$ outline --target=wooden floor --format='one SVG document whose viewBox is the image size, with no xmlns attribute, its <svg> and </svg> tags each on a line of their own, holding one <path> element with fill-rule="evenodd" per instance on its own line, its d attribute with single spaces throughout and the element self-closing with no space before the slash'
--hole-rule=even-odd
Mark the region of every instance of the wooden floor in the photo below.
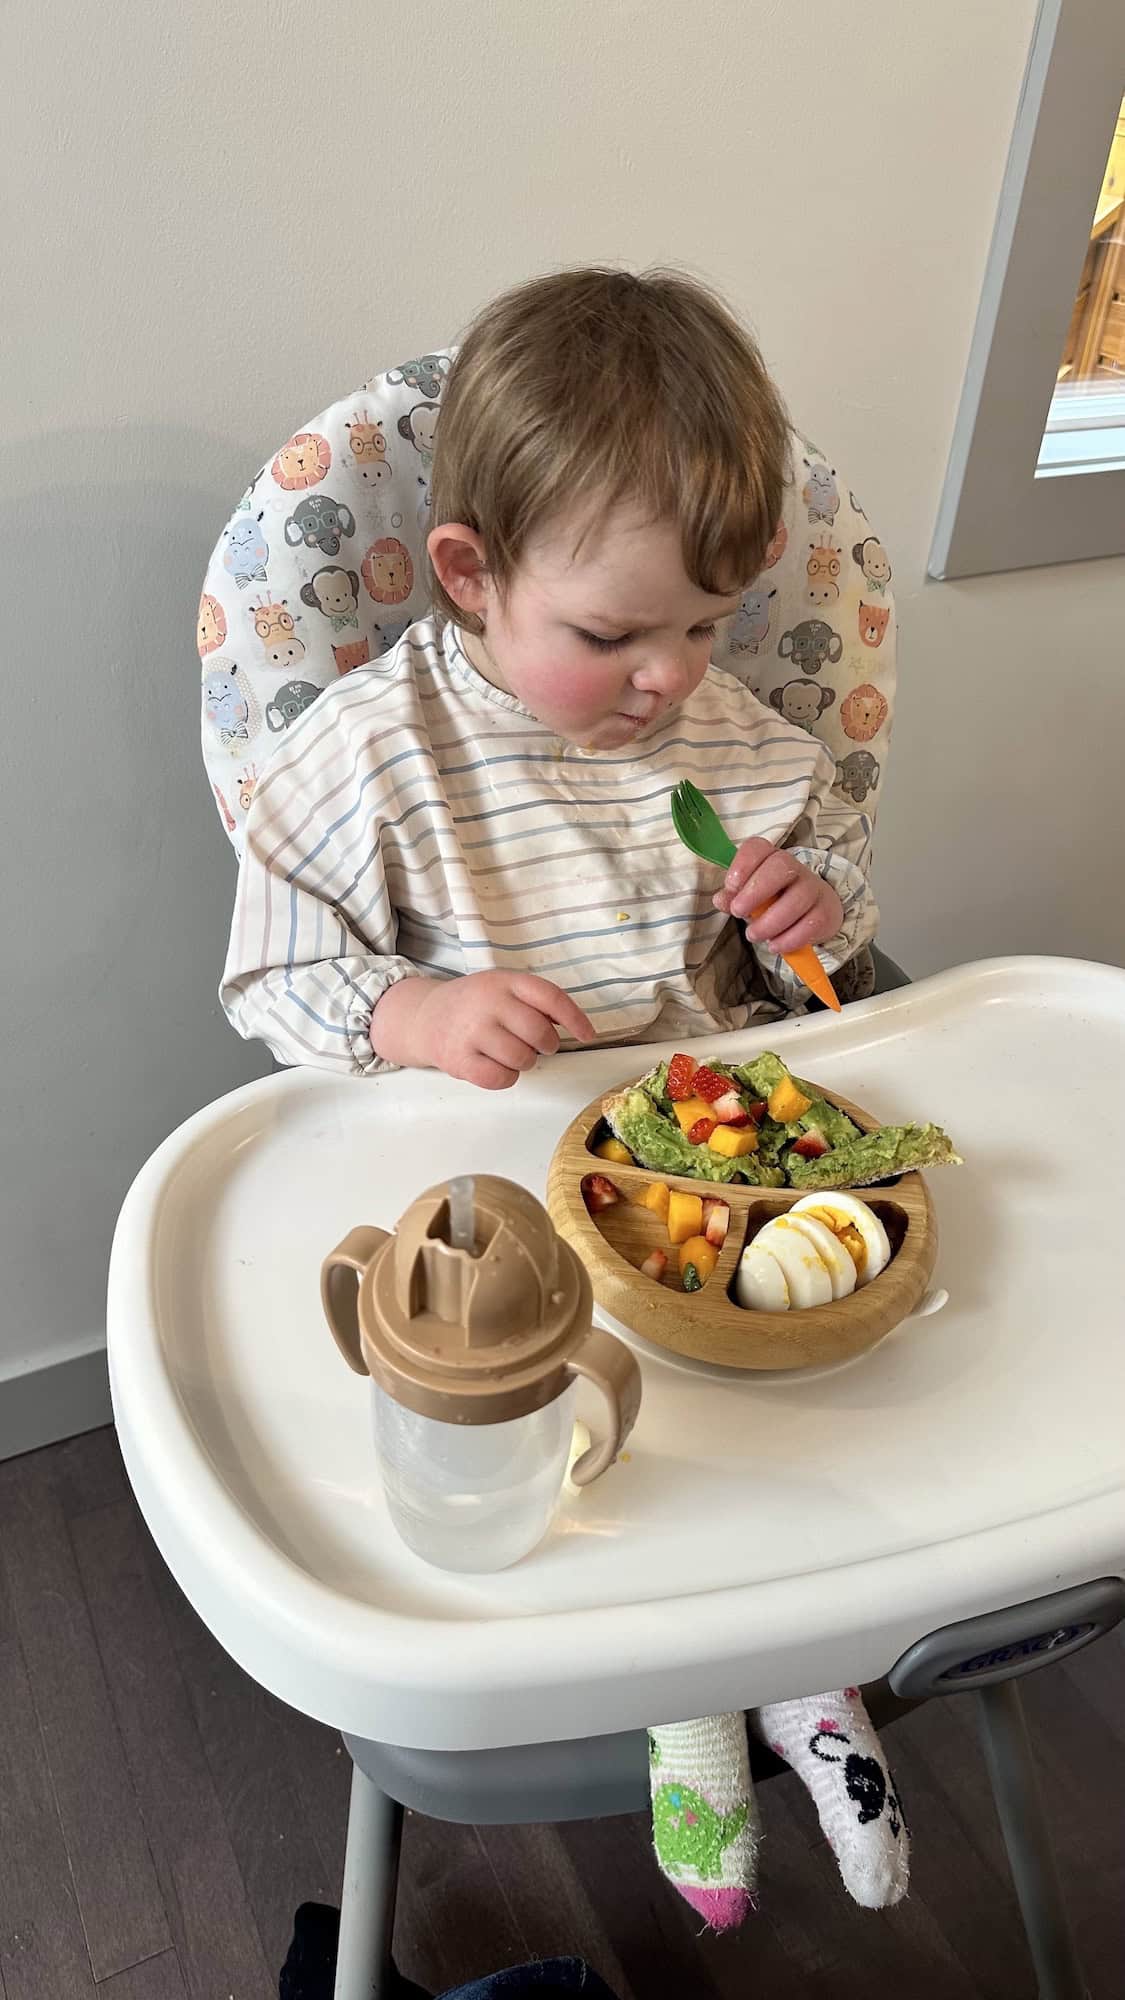
<svg viewBox="0 0 1125 2000">
<path fill-rule="evenodd" d="M 228 1661 L 181 1597 L 151 1544 L 128 1490 L 112 1433 L 105 1430 L 0 1466 L 0 2000 L 273 2000 L 297 1904 L 339 1898 L 350 1771 L 336 1738 L 262 1692 Z M 643 1820 L 475 1831 L 409 1818 L 395 1950 L 405 1973 L 435 1992 L 502 1965 L 559 1952 L 583 1953 L 624 2000 L 869 2000 L 876 1994 L 911 2000 L 1032 2000 L 1035 1991 L 967 1701 L 928 1705 L 895 1727 L 888 1738 L 914 1830 L 914 1894 L 883 1917 L 861 1912 L 845 1898 L 803 1792 L 789 1776 L 764 1787 L 763 1912 L 732 1940 L 699 1937 L 697 1921 L 655 1872 Z M 1119 2000 L 1125 1990 L 1125 1652 L 1119 1635 L 1024 1683 L 1064 1877 L 1095 2000 Z"/>
</svg>

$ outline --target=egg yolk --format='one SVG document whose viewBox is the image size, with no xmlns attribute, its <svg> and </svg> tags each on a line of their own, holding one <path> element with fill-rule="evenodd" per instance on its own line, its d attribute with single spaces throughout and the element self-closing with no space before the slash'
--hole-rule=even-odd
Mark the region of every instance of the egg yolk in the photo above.
<svg viewBox="0 0 1125 2000">
<path fill-rule="evenodd" d="M 806 1211 L 825 1224 L 847 1251 L 856 1268 L 857 1277 L 862 1278 L 867 1263 L 867 1247 L 859 1230 L 852 1224 L 833 1212 L 817 1208 Z"/>
</svg>

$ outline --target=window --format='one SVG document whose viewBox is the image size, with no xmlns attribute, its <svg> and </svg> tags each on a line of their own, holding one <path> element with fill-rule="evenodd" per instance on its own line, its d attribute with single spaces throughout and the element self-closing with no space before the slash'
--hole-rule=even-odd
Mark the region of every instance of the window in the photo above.
<svg viewBox="0 0 1125 2000">
<path fill-rule="evenodd" d="M 1123 96 L 1099 194 L 1038 461 L 1037 477 L 1051 477 L 1082 469 L 1110 469 L 1125 464 L 1125 100 Z"/>
<path fill-rule="evenodd" d="M 931 576 L 954 577 L 1125 552 L 1125 95 L 1125 5 L 1122 0 L 1041 0 L 1010 149 L 929 564 Z"/>
</svg>

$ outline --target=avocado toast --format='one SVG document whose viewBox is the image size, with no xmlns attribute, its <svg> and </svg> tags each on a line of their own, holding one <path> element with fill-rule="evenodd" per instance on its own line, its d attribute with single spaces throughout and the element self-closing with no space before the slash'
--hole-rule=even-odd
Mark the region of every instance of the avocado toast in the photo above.
<svg viewBox="0 0 1125 2000">
<path fill-rule="evenodd" d="M 744 1064 L 700 1063 L 681 1053 L 649 1072 L 636 1084 L 604 1099 L 603 1114 L 613 1134 L 643 1168 L 715 1182 L 741 1180 L 753 1186 L 810 1190 L 869 1186 L 912 1170 L 961 1162 L 948 1137 L 936 1124 L 889 1125 L 866 1133 L 812 1085 L 795 1078 L 777 1055 L 765 1053 Z"/>
</svg>

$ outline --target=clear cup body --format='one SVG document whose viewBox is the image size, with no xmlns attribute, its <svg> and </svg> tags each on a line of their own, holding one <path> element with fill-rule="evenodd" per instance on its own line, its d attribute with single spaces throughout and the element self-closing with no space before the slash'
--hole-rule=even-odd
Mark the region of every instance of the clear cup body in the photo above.
<svg viewBox="0 0 1125 2000">
<path fill-rule="evenodd" d="M 419 1415 L 400 1405 L 372 1382 L 373 1420 L 376 1451 L 389 1512 L 402 1541 L 425 1561 L 445 1570 L 475 1573 L 497 1571 L 516 1563 L 538 1545 L 551 1523 L 565 1476 L 573 1435 L 577 1386 L 572 1382 L 554 1401 L 530 1415 L 494 1425 L 455 1425 Z"/>
</svg>

